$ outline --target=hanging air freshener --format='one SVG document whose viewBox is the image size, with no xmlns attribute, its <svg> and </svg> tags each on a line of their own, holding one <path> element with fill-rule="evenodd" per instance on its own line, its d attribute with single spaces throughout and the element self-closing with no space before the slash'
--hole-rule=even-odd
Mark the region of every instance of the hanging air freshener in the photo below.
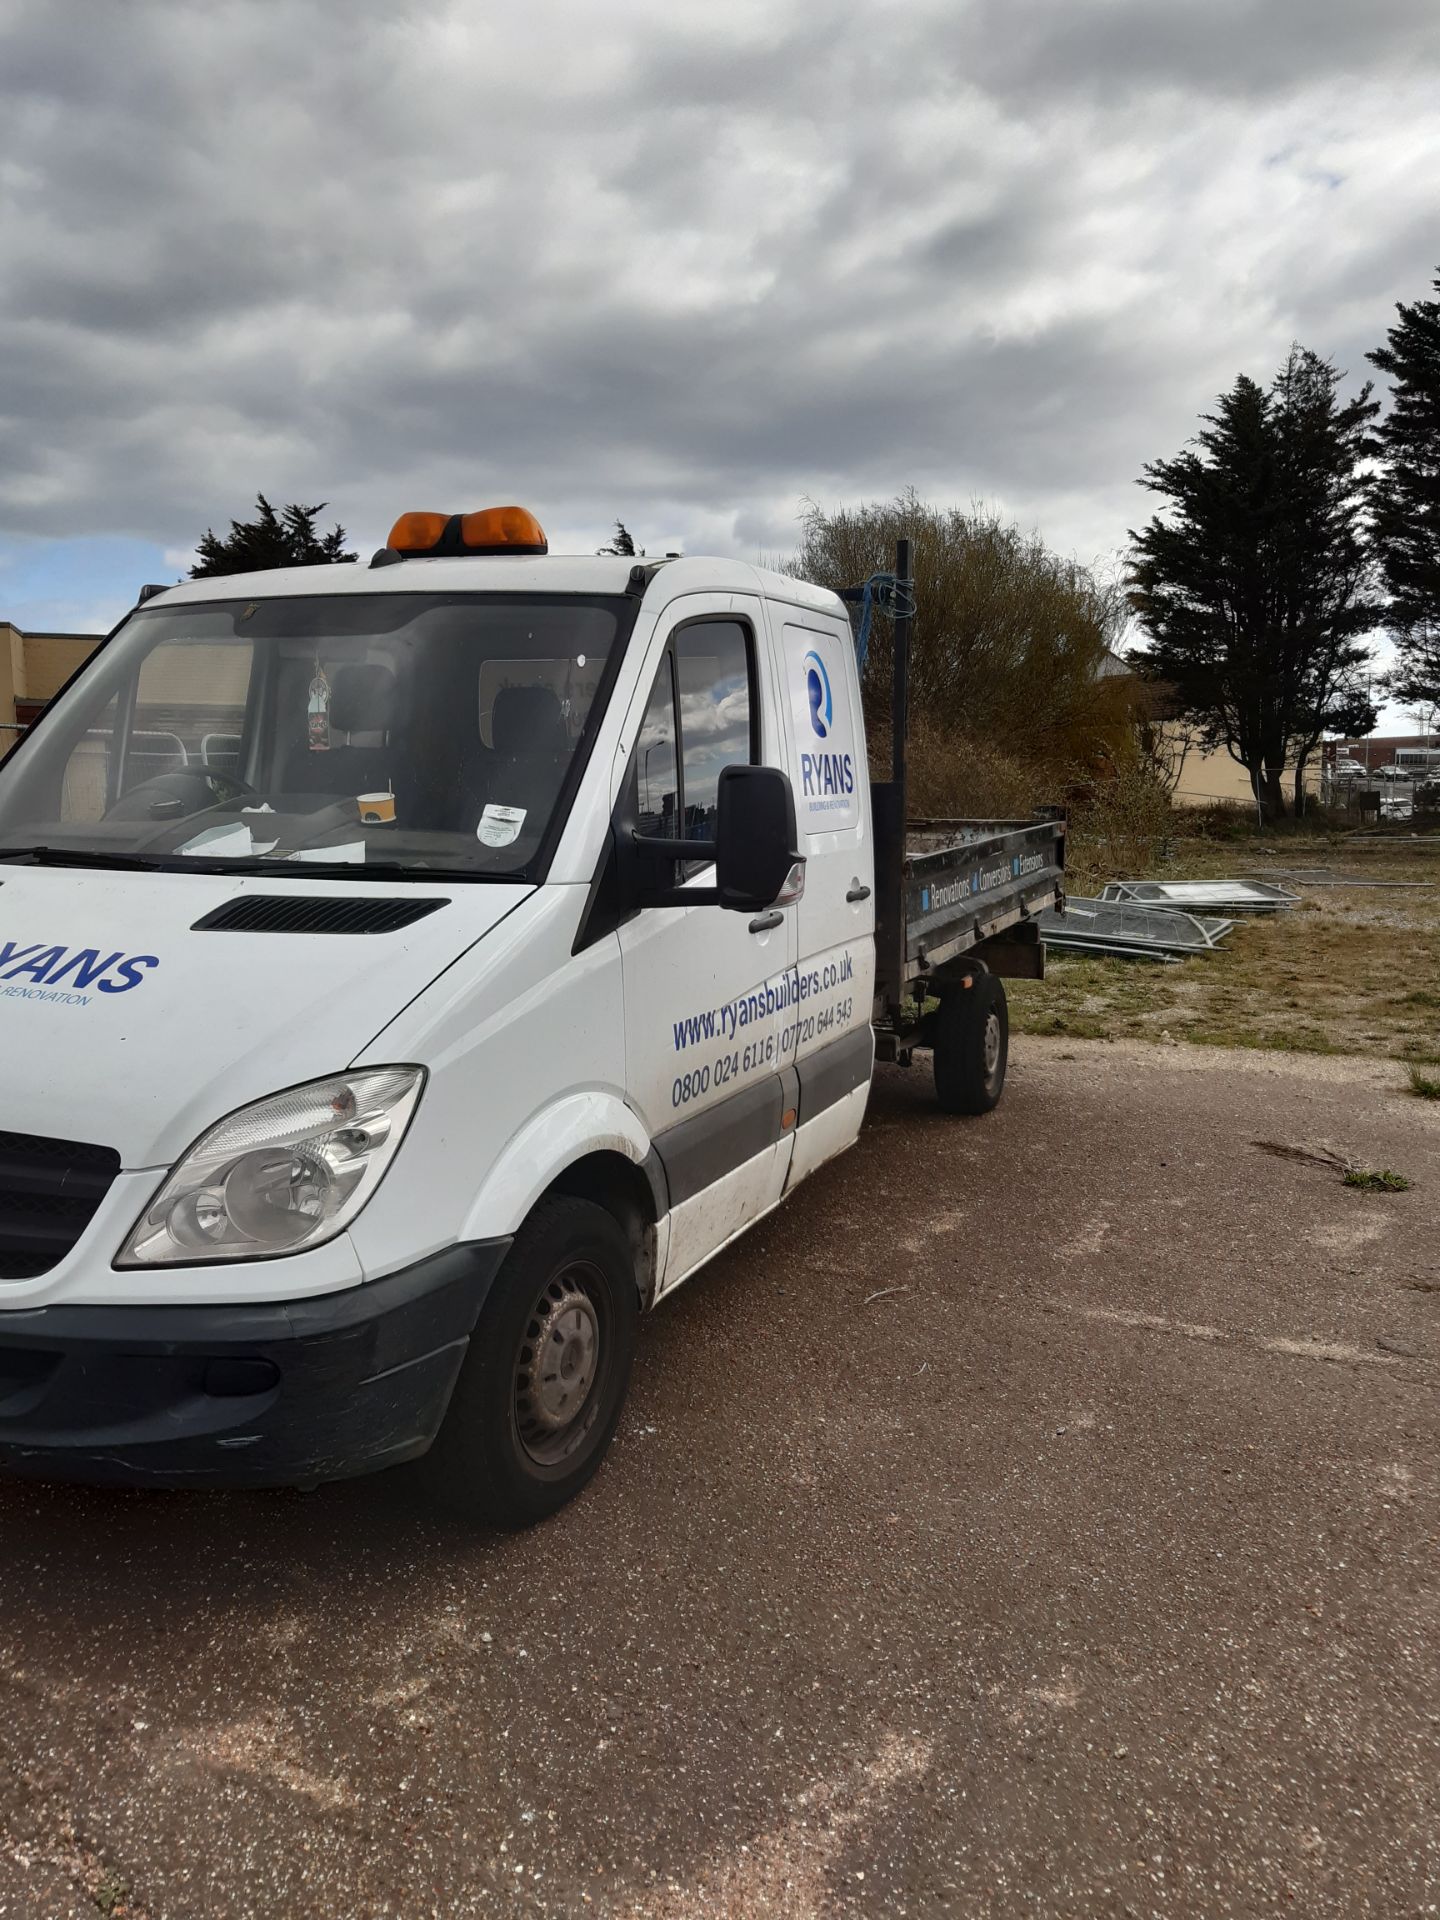
<svg viewBox="0 0 1440 1920">
<path fill-rule="evenodd" d="M 311 751 L 328 751 L 330 746 L 329 712 L 331 696 L 331 689 L 320 660 L 317 655 L 314 676 L 310 684 L 308 695 L 308 746 Z"/>
</svg>

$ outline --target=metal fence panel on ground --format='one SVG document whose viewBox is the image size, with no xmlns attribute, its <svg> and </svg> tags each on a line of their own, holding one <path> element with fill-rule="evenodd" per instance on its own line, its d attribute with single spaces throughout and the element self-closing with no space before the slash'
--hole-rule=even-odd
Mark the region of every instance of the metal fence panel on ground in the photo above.
<svg viewBox="0 0 1440 1920">
<path fill-rule="evenodd" d="M 1395 889 L 1426 889 L 1435 884 L 1427 881 L 1395 880 L 1361 875 L 1338 873 L 1332 868 L 1277 868 L 1267 868 L 1267 876 L 1282 884 L 1302 889 L 1325 887 L 1349 887 Z"/>
<path fill-rule="evenodd" d="M 1214 949 L 1235 924 L 1228 918 L 1202 918 L 1186 912 L 1100 898 L 1071 897 L 1063 910 L 1047 909 L 1040 917 L 1041 937 L 1048 946 L 1065 951 L 1101 953 L 1121 957 L 1175 960 Z"/>
<path fill-rule="evenodd" d="M 1244 913 L 1267 913 L 1291 909 L 1301 901 L 1299 893 L 1282 885 L 1256 880 L 1239 879 L 1177 882 L 1143 881 L 1118 881 L 1105 884 L 1100 897 L 1105 902 L 1122 901 L 1189 912 L 1204 911 L 1231 916 Z"/>
</svg>

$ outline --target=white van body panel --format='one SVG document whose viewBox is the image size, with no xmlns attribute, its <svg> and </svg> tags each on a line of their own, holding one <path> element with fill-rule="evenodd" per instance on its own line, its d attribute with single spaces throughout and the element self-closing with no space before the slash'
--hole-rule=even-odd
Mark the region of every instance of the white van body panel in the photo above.
<svg viewBox="0 0 1440 1920">
<path fill-rule="evenodd" d="M 567 1170 L 595 1152 L 617 1154 L 641 1169 L 650 1155 L 650 1142 L 635 1115 L 613 1087 L 591 1087 L 567 1093 L 532 1118 L 507 1145 L 484 1178 L 462 1227 L 461 1239 L 482 1239 L 514 1234 L 545 1191 Z"/>
<path fill-rule="evenodd" d="M 548 1142 L 543 1117 L 577 1095 L 593 1097 L 592 1147 L 599 1151 L 616 1134 L 615 1107 L 625 1105 L 623 1015 L 618 948 L 613 935 L 576 954 L 572 950 L 586 896 L 584 888 L 542 886 L 374 1037 L 357 1066 L 414 1060 L 426 1065 L 429 1077 L 403 1148 L 403 1178 L 384 1182 L 350 1228 L 367 1277 L 379 1276 L 464 1238 L 492 1238 L 517 1226 L 505 1185 L 490 1191 L 488 1184 L 515 1142 L 534 1128 L 533 1145 L 551 1144 L 557 1157 L 532 1162 L 538 1192 L 578 1156 L 574 1128 L 565 1128 L 563 1142 Z"/>
<path fill-rule="evenodd" d="M 713 905 L 648 909 L 627 919 L 618 932 L 625 1007 L 627 1097 L 653 1140 L 676 1128 L 690 1139 L 736 1100 L 761 1095 L 772 1082 L 779 1116 L 779 1075 L 785 1063 L 783 989 L 795 967 L 797 948 L 794 908 L 758 915 L 717 912 Z M 753 679 L 752 734 L 761 764 L 783 765 L 784 743 L 776 718 L 773 661 L 759 594 L 686 592 L 672 595 L 658 614 L 644 650 L 631 643 L 639 671 L 622 734 L 633 761 L 648 700 L 672 639 L 703 634 L 708 622 L 748 634 Z M 714 1176 L 695 1189 L 692 1154 L 677 1165 L 667 1263 L 659 1291 L 671 1289 L 744 1224 L 777 1202 L 783 1192 L 791 1141 L 772 1137 L 763 1148 L 736 1164 L 720 1163 Z M 714 868 L 705 868 L 684 883 L 693 892 L 714 884 Z M 769 1008 L 751 1022 L 749 1001 L 769 988 Z M 632 769 L 616 767 L 613 800 Z"/>
<path fill-rule="evenodd" d="M 520 884 L 395 885 L 358 878 L 355 884 L 202 873 L 123 873 L 0 865 L 0 1084 L 24 1089 L 24 1127 L 37 1135 L 101 1140 L 119 1151 L 124 1169 L 169 1167 L 208 1127 L 239 1107 L 288 1087 L 346 1069 L 379 1029 L 535 890 Z M 284 936 L 194 930 L 196 920 L 245 893 L 335 896 L 345 892 L 443 898 L 450 903 L 383 940 L 383 968 L 372 935 Z M 11 1103 L 0 1091 L 0 1128 Z"/>
<path fill-rule="evenodd" d="M 805 892 L 796 906 L 800 1000 L 796 1058 L 801 1074 L 800 1122 L 787 1186 L 792 1187 L 857 1137 L 874 1060 L 870 1028 L 875 972 L 875 913 L 870 787 L 858 672 L 848 616 L 838 600 L 827 606 L 770 595 L 767 606 L 782 689 L 778 704 L 786 739 L 785 765 L 794 789 L 801 850 L 807 859 Z M 804 1090 L 812 1072 L 838 1056 L 847 1062 L 840 1081 L 847 1091 L 815 1109 Z"/>
<path fill-rule="evenodd" d="M 869 1095 L 868 1078 L 798 1129 L 786 1186 L 787 1193 L 821 1166 L 856 1142 L 863 1122 Z"/>
<path fill-rule="evenodd" d="M 657 1293 L 657 1299 L 666 1296 L 710 1262 L 722 1250 L 778 1205 L 783 1195 L 793 1147 L 792 1139 L 785 1139 L 724 1176 L 671 1212 L 669 1255 Z"/>
</svg>

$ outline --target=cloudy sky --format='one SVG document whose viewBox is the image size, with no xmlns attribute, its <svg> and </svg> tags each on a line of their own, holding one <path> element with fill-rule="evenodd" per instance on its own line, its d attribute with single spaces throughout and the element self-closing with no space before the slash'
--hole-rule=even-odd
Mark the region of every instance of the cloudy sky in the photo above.
<svg viewBox="0 0 1440 1920">
<path fill-rule="evenodd" d="M 175 577 L 207 524 L 221 526 L 253 498 L 327 500 L 366 551 L 401 509 L 517 500 L 537 509 L 557 548 L 593 548 L 619 513 L 642 542 L 761 557 L 790 551 L 802 500 L 851 504 L 911 485 L 944 502 L 985 498 L 1079 558 L 1109 564 L 1146 505 L 1134 482 L 1143 461 L 1178 449 L 1213 396 L 1242 369 L 1266 379 L 1296 337 L 1360 376 L 1399 299 L 1425 296 L 1440 252 L 1440 7 L 1435 0 L 723 0 L 411 0 L 0 0 L 0 614 L 30 626 L 107 625 L 143 580 Z"/>
</svg>

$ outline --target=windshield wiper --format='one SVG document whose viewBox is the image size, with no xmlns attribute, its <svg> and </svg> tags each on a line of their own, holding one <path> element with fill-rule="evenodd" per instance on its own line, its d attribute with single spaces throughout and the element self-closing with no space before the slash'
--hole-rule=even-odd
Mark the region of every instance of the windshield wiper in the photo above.
<svg viewBox="0 0 1440 1920">
<path fill-rule="evenodd" d="M 155 863 L 134 856 L 102 851 L 55 848 L 41 845 L 23 848 L 0 848 L 0 860 L 22 860 L 34 865 L 47 865 L 67 867 L 97 867 L 131 871 L 153 870 Z"/>
<path fill-rule="evenodd" d="M 499 881 L 513 883 L 519 876 L 511 872 L 496 873 L 462 868 L 409 865 L 398 862 L 325 861 L 312 858 L 267 858 L 260 857 L 225 863 L 227 870 L 238 867 L 245 871 L 256 871 L 295 878 L 310 875 L 344 879 L 379 879 L 448 884 L 453 881 Z"/>
<path fill-rule="evenodd" d="M 311 859 L 186 855 L 148 859 L 111 852 L 34 846 L 19 848 L 0 848 L 0 861 L 23 861 L 33 865 L 152 872 L 222 874 L 260 874 L 301 878 L 308 874 L 317 877 L 361 880 L 374 879 L 438 883 L 465 882 L 513 882 L 523 877 L 510 872 L 408 865 L 397 862 L 324 861 Z"/>
</svg>

